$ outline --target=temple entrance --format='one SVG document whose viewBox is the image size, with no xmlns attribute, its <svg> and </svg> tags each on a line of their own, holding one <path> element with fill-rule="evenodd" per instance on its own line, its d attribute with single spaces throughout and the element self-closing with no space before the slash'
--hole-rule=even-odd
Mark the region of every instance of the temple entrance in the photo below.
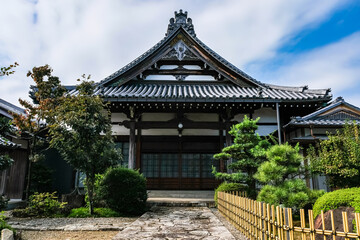
<svg viewBox="0 0 360 240">
<path fill-rule="evenodd" d="M 151 145 L 156 145 L 160 147 L 153 148 L 148 152 L 146 148 L 147 144 L 144 142 L 145 149 L 143 149 L 141 156 L 141 171 L 147 179 L 147 185 L 148 189 L 168 190 L 212 190 L 217 186 L 218 182 L 211 173 L 213 165 L 219 170 L 219 161 L 214 160 L 212 156 L 216 153 L 216 149 L 211 151 L 206 151 L 205 147 L 210 145 L 203 141 L 203 151 L 196 150 L 197 152 L 186 149 L 187 144 L 182 140 L 184 139 L 172 138 L 166 143 L 161 141 L 156 144 L 152 140 Z M 196 145 L 200 145 L 190 141 L 191 142 Z"/>
</svg>

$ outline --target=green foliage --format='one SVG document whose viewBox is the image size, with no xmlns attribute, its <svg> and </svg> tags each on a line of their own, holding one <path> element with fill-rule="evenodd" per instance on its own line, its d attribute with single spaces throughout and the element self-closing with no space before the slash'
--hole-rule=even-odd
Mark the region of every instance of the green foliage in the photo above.
<svg viewBox="0 0 360 240">
<path fill-rule="evenodd" d="M 96 174 L 95 177 L 94 187 L 93 202 L 94 208 L 100 208 L 105 206 L 106 205 L 99 192 L 100 190 L 100 184 L 104 177 L 104 174 Z M 89 205 L 89 201 L 87 187 L 86 183 L 86 179 L 84 179 L 83 183 L 85 187 L 86 192 L 85 193 L 85 201 L 87 205 L 88 207 Z"/>
<path fill-rule="evenodd" d="M 346 123 L 342 131 L 338 130 L 335 135 L 328 134 L 328 140 L 322 140 L 317 148 L 311 147 L 308 152 L 308 157 L 310 161 L 313 172 L 326 175 L 328 176 L 328 184 L 332 187 L 356 187 L 360 186 L 360 149 L 359 126 L 354 123 Z"/>
<path fill-rule="evenodd" d="M 286 143 L 286 144 L 272 146 L 267 152 L 266 155 L 268 160 L 260 165 L 256 174 L 255 173 L 255 178 L 259 180 L 262 183 L 274 185 L 279 185 L 285 180 L 293 178 L 304 172 L 301 166 L 302 157 L 299 153 L 299 147 L 297 144 L 294 148 Z"/>
<path fill-rule="evenodd" d="M 4 212 L 1 212 L 0 215 L 0 232 L 4 229 L 8 229 L 14 232 L 15 234 L 15 230 L 6 222 L 6 218 L 7 218 L 4 214 Z"/>
<path fill-rule="evenodd" d="M 109 208 L 94 208 L 94 214 L 92 215 L 89 214 L 88 208 L 82 207 L 80 208 L 72 209 L 68 217 L 73 218 L 77 218 L 96 217 L 121 217 L 122 215 L 113 210 Z"/>
<path fill-rule="evenodd" d="M 100 184 L 99 192 L 102 198 L 110 208 L 120 213 L 127 215 L 139 215 L 146 211 L 146 206 L 147 195 L 146 186 L 146 180 L 144 176 L 137 171 L 130 169 L 119 167 L 115 168 L 110 168 L 105 174 L 103 179 Z"/>
<path fill-rule="evenodd" d="M 268 203 L 272 205 L 280 205 L 286 207 L 293 208 L 294 210 L 298 210 L 302 208 L 309 209 L 313 205 L 317 198 L 324 194 L 324 190 L 310 190 L 306 185 L 303 180 L 299 179 L 291 179 L 293 180 L 288 180 L 281 184 L 276 186 L 272 185 L 266 185 L 263 187 L 258 195 L 257 200 L 259 201 Z"/>
<path fill-rule="evenodd" d="M 314 202 L 318 196 L 323 193 L 320 191 L 312 191 L 308 188 L 303 180 L 298 178 L 304 171 L 303 167 L 301 166 L 302 158 L 299 153 L 299 146 L 291 147 L 293 146 L 287 144 L 275 145 L 268 150 L 266 154 L 268 161 L 261 164 L 255 176 L 261 183 L 268 184 L 263 187 L 258 195 L 257 200 L 271 204 L 294 208 L 296 210 L 303 208 L 310 207 Z"/>
<path fill-rule="evenodd" d="M 257 134 L 255 132 L 258 128 L 257 123 L 260 118 L 255 120 L 249 119 L 246 114 L 242 122 L 233 126 L 229 132 L 234 138 L 234 144 L 230 146 L 223 148 L 221 153 L 213 155 L 216 160 L 230 160 L 233 162 L 227 167 L 234 173 L 222 173 L 213 168 L 213 173 L 217 179 L 245 184 L 254 192 L 248 194 L 249 196 L 253 196 L 256 189 L 256 179 L 253 177 L 258 167 L 265 159 L 266 150 L 271 146 L 268 140 L 264 140 Z"/>
<path fill-rule="evenodd" d="M 341 206 L 348 207 L 353 207 L 355 210 L 355 212 L 360 212 L 360 188 L 347 188 L 349 189 L 344 189 L 333 191 L 334 192 L 325 193 L 322 197 L 318 198 L 313 207 L 314 217 L 315 217 L 320 214 L 322 209 L 325 212 L 332 209 L 336 209 Z"/>
<path fill-rule="evenodd" d="M 28 207 L 24 209 L 15 209 L 12 214 L 16 217 L 50 217 L 55 216 L 61 213 L 61 210 L 65 208 L 66 202 L 59 202 L 55 192 L 51 193 L 45 192 L 47 193 L 36 193 L 30 196 L 29 200 Z"/>
<path fill-rule="evenodd" d="M 0 116 L 0 138 L 3 140 L 7 141 L 7 138 L 6 140 L 5 136 L 10 134 L 13 133 L 10 120 L 4 117 Z M 0 171 L 2 171 L 8 168 L 12 165 L 14 161 L 10 157 L 8 154 L 4 154 L 2 151 L 0 154 Z"/>
<path fill-rule="evenodd" d="M 243 184 L 237 183 L 233 183 L 223 182 L 215 189 L 215 193 L 214 198 L 216 205 L 217 203 L 217 193 L 220 192 L 230 192 L 235 191 L 242 192 L 247 190 L 247 186 Z"/>
</svg>

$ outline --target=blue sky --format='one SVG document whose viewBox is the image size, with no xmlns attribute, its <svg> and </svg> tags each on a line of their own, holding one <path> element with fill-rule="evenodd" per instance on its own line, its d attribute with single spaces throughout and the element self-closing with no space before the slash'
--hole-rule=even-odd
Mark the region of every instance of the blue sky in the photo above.
<svg viewBox="0 0 360 240">
<path fill-rule="evenodd" d="M 91 74 L 93 80 L 99 81 L 133 60 L 163 38 L 170 18 L 180 9 L 188 10 L 188 16 L 192 18 L 197 35 L 203 42 L 232 63 L 261 82 L 279 85 L 294 86 L 307 85 L 311 88 L 331 88 L 334 98 L 341 96 L 351 103 L 360 106 L 360 32 L 360 0 L 262 0 L 257 1 L 239 0 L 186 0 L 182 1 L 168 0 L 125 1 L 111 0 L 54 0 L 50 1 L 0 0 L 2 11 L 0 18 L 0 66 L 5 66 L 17 61 L 20 65 L 12 77 L 0 77 L 0 97 L 17 105 L 18 97 L 27 98 L 29 87 L 31 80 L 26 77 L 26 72 L 33 67 L 48 64 L 54 69 L 54 73 L 66 84 L 76 84 L 76 79 L 84 73 Z"/>
</svg>

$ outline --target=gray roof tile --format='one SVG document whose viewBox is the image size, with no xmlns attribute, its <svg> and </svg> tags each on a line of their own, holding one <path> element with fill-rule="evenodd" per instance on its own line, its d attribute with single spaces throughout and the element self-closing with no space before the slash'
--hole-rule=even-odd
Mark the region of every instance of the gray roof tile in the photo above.
<svg viewBox="0 0 360 240">
<path fill-rule="evenodd" d="M 317 94 L 312 93 L 305 94 L 302 92 L 298 92 L 297 89 L 283 90 L 268 88 L 264 90 L 260 97 L 258 93 L 259 88 L 242 87 L 231 84 L 209 84 L 189 83 L 181 82 L 181 84 L 177 83 L 171 83 L 167 82 L 161 83 L 158 82 L 154 83 L 150 79 L 148 82 L 144 81 L 139 82 L 135 81 L 131 81 L 121 86 L 103 87 L 99 87 L 95 92 L 96 95 L 100 95 L 106 98 L 116 98 L 121 101 L 121 99 L 132 100 L 136 101 L 142 98 L 155 99 L 162 100 L 167 99 L 169 100 L 178 98 L 183 99 L 238 99 L 268 99 L 281 101 L 312 100 L 323 99 L 327 97 L 330 99 L 331 95 Z M 70 95 L 77 94 L 77 90 L 74 89 L 69 92 Z"/>
</svg>

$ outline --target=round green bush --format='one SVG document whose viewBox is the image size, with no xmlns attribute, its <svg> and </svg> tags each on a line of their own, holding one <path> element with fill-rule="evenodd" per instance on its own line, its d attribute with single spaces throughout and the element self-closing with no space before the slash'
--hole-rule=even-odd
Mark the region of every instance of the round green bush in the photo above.
<svg viewBox="0 0 360 240">
<path fill-rule="evenodd" d="M 217 193 L 220 192 L 225 192 L 240 191 L 242 192 L 247 190 L 247 187 L 245 185 L 238 183 L 233 183 L 223 182 L 215 189 L 215 193 L 214 198 L 216 205 L 217 203 Z"/>
<path fill-rule="evenodd" d="M 332 209 L 336 209 L 341 206 L 348 207 L 353 207 L 355 210 L 355 212 L 360 212 L 360 188 L 346 188 L 348 189 L 344 189 L 333 191 L 334 192 L 325 193 L 322 197 L 318 198 L 314 205 L 313 209 L 314 217 L 315 217 L 320 214 L 322 209 L 325 212 Z"/>
<path fill-rule="evenodd" d="M 137 171 L 121 167 L 108 169 L 100 183 L 99 189 L 99 193 L 102 199 L 106 202 L 107 206 L 116 211 L 123 214 L 128 215 L 139 215 L 145 212 L 146 208 L 147 193 L 146 188 L 146 178 L 141 174 Z"/>
</svg>

